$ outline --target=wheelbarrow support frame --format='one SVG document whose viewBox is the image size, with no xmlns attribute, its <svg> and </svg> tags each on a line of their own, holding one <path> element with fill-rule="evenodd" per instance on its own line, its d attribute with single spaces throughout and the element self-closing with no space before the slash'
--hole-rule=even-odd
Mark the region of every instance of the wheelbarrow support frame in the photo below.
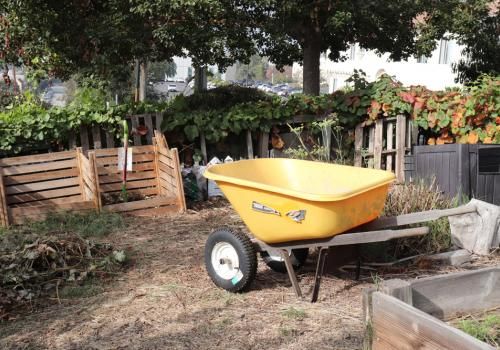
<svg viewBox="0 0 500 350">
<path fill-rule="evenodd" d="M 307 248 L 320 248 L 315 275 L 314 287 L 312 295 L 312 302 L 316 302 L 319 294 L 319 290 L 329 248 L 337 246 L 363 244 L 369 243 L 382 242 L 398 238 L 421 236 L 429 233 L 430 229 L 426 226 L 413 228 L 397 229 L 391 229 L 394 227 L 416 224 L 436 220 L 440 218 L 477 212 L 475 205 L 464 205 L 459 207 L 450 209 L 425 211 L 421 212 L 389 217 L 382 217 L 369 223 L 359 227 L 347 233 L 337 235 L 327 239 L 317 240 L 293 241 L 274 244 L 268 244 L 254 238 L 252 240 L 257 251 L 278 250 L 283 258 L 288 274 L 291 283 L 297 297 L 302 298 L 302 292 L 298 282 L 297 277 L 289 257 L 290 251 L 294 249 Z M 359 277 L 360 262 L 358 260 L 358 267 L 357 276 Z"/>
</svg>

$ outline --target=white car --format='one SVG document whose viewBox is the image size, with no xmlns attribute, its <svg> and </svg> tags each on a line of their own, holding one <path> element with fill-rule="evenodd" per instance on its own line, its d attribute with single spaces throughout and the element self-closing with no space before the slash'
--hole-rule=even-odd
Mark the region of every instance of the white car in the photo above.
<svg viewBox="0 0 500 350">
<path fill-rule="evenodd" d="M 177 85 L 175 84 L 169 84 L 167 90 L 169 92 L 178 92 L 177 87 Z"/>
</svg>

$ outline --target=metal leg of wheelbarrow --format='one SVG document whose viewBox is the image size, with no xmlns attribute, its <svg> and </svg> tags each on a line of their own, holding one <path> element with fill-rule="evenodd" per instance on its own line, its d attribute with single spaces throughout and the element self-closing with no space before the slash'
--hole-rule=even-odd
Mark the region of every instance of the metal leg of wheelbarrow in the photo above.
<svg viewBox="0 0 500 350">
<path fill-rule="evenodd" d="M 302 298 L 302 293 L 299 285 L 297 279 L 293 266 L 290 260 L 289 252 L 286 250 L 281 250 L 280 252 L 285 263 L 285 264 L 288 274 L 290 280 L 294 289 L 295 293 L 298 298 Z"/>
<path fill-rule="evenodd" d="M 314 283 L 314 288 L 313 290 L 311 302 L 316 302 L 318 298 L 321 281 L 324 272 L 324 268 L 326 263 L 327 254 L 328 256 L 329 247 L 321 247 L 319 253 Z"/>
</svg>

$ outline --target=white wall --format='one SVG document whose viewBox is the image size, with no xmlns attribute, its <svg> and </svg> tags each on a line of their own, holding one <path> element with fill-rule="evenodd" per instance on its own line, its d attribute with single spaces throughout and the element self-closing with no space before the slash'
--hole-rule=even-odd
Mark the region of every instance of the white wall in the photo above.
<svg viewBox="0 0 500 350">
<path fill-rule="evenodd" d="M 322 78 L 325 79 L 329 86 L 329 93 L 346 86 L 345 80 L 352 75 L 355 69 L 362 69 L 367 75 L 367 80 L 372 81 L 376 79 L 382 72 L 394 76 L 406 86 L 415 85 L 423 85 L 432 90 L 440 90 L 448 87 L 460 85 L 454 82 L 455 75 L 452 71 L 452 64 L 458 61 L 461 56 L 461 48 L 453 41 L 440 41 L 431 56 L 423 60 L 419 60 L 412 58 L 405 61 L 394 62 L 389 60 L 389 54 L 378 56 L 374 51 L 367 51 L 359 48 L 357 44 L 349 50 L 342 53 L 350 58 L 343 62 L 334 62 L 328 59 L 326 55 L 322 55 L 320 68 Z M 294 75 L 303 68 L 299 65 L 294 63 Z"/>
</svg>

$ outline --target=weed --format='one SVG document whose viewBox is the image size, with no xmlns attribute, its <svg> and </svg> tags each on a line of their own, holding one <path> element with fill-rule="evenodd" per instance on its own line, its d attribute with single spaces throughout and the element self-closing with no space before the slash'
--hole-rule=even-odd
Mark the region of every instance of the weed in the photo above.
<svg viewBox="0 0 500 350">
<path fill-rule="evenodd" d="M 293 307 L 289 307 L 289 308 L 283 311 L 282 314 L 284 316 L 290 319 L 301 320 L 303 320 L 306 316 L 306 312 L 302 309 L 296 309 Z"/>
<path fill-rule="evenodd" d="M 282 325 L 279 329 L 279 335 L 286 338 L 295 337 L 299 335 L 299 331 L 295 329 L 283 326 Z"/>
<path fill-rule="evenodd" d="M 32 232 L 42 234 L 62 233 L 71 232 L 75 233 L 84 238 L 93 237 L 103 237 L 110 233 L 123 228 L 125 226 L 123 218 L 119 214 L 113 213 L 103 213 L 99 214 L 94 212 L 82 214 L 78 213 L 55 213 L 48 216 L 45 221 L 37 222 L 31 222 L 18 228 L 23 232 Z"/>
<path fill-rule="evenodd" d="M 466 333 L 476 338 L 493 346 L 498 348 L 500 341 L 500 315 L 489 315 L 482 319 L 469 319 L 460 321 L 457 327 Z"/>
<path fill-rule="evenodd" d="M 92 279 L 93 280 L 87 280 L 85 284 L 81 285 L 68 285 L 59 290 L 59 297 L 63 299 L 69 299 L 88 298 L 99 294 L 103 292 L 104 288 L 102 286 L 98 285 L 96 281 Z"/>
</svg>

